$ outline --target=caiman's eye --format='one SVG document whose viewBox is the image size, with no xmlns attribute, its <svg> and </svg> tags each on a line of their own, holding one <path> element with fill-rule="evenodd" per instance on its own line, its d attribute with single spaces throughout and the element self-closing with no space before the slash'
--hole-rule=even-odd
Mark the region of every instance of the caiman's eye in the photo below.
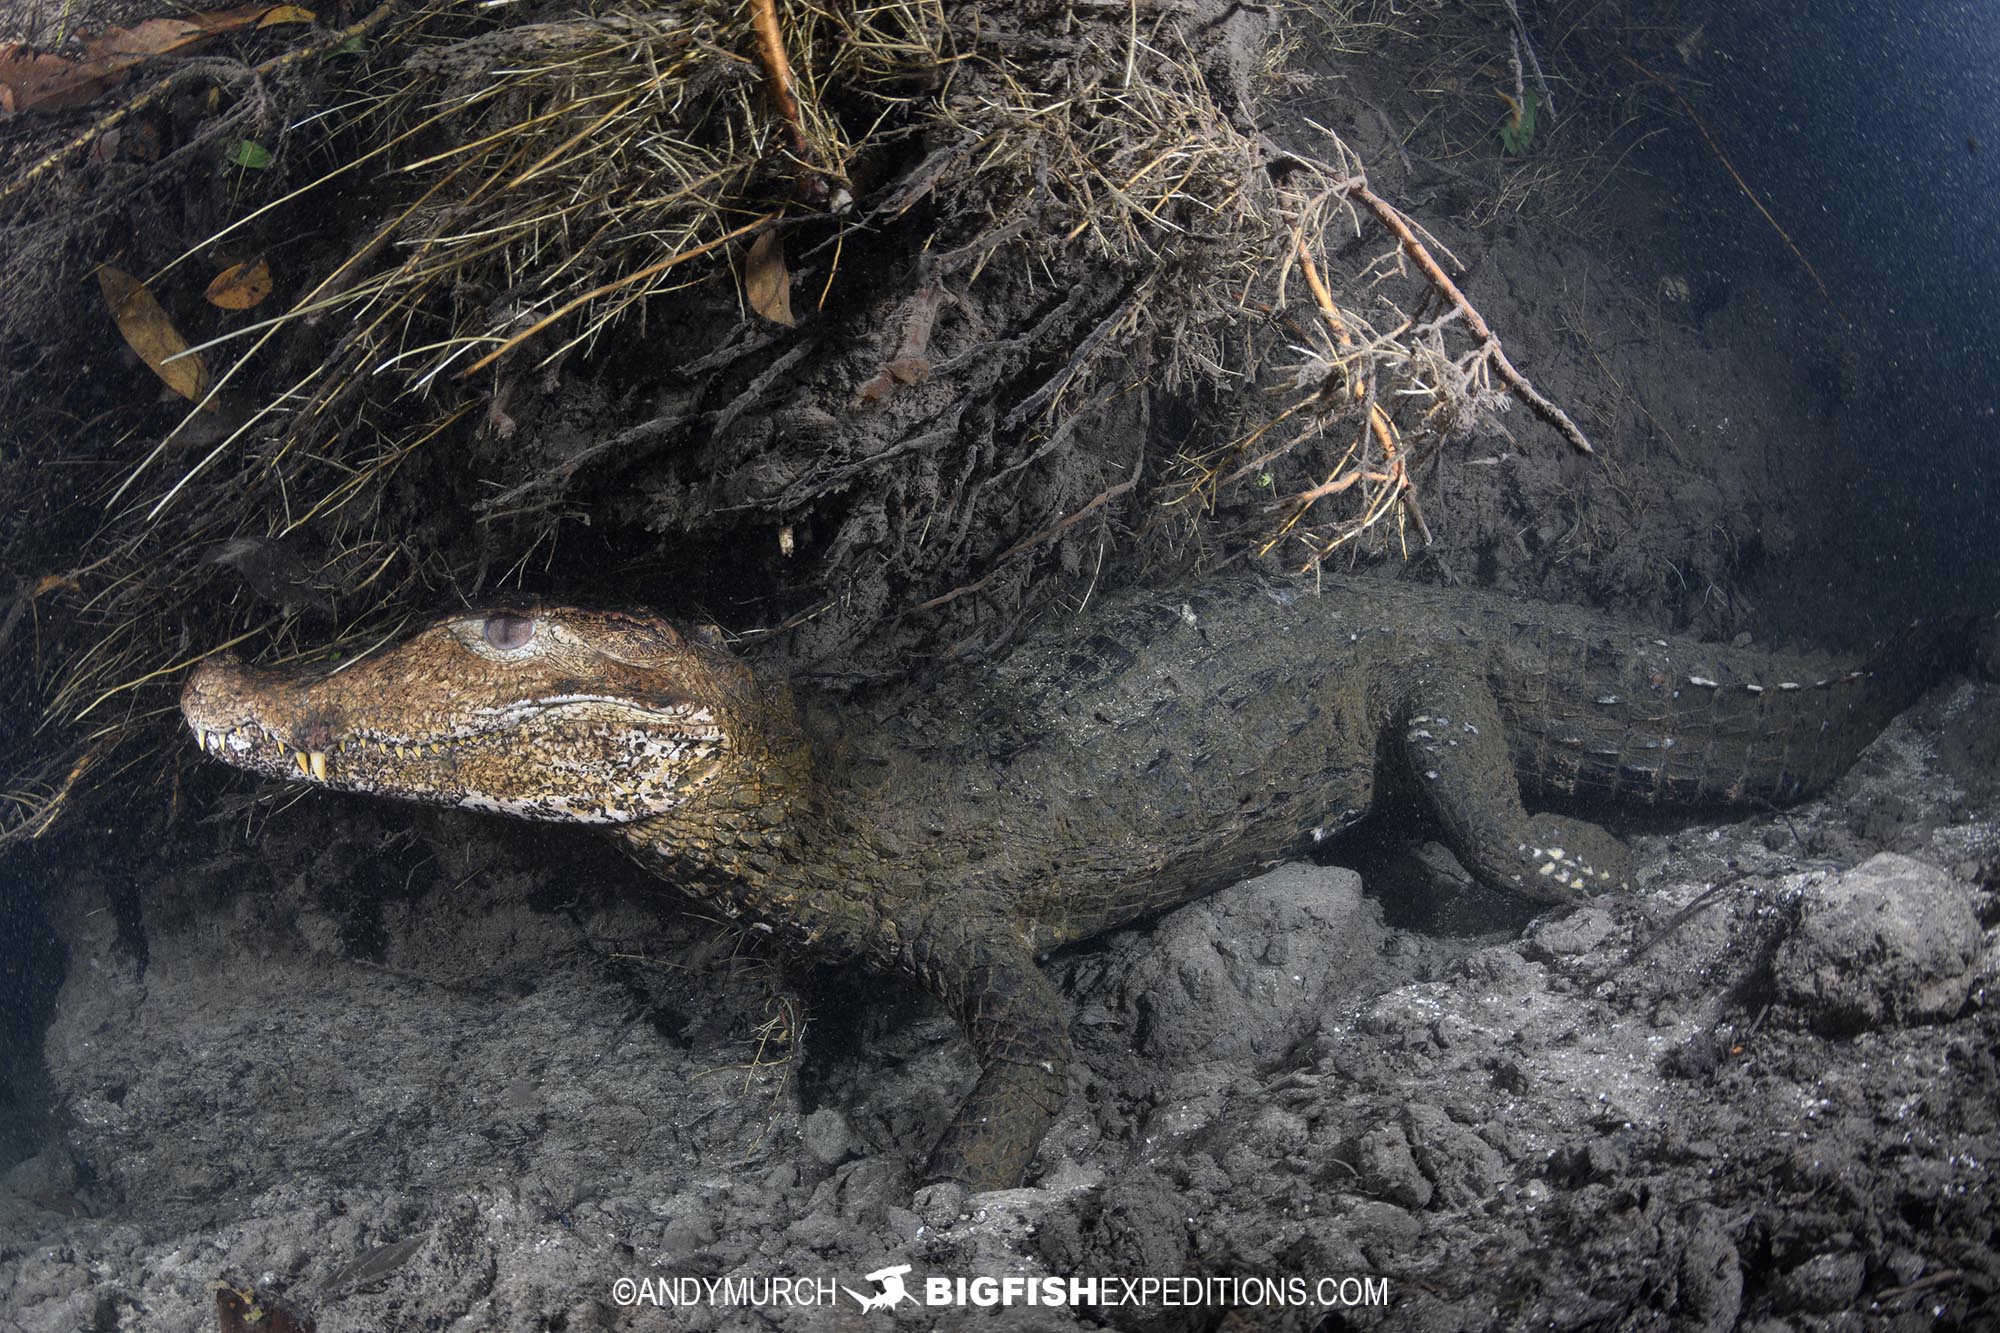
<svg viewBox="0 0 2000 1333">
<path fill-rule="evenodd" d="M 505 651 L 515 650 L 525 646 L 532 640 L 535 629 L 534 621 L 529 617 L 507 612 L 499 612 L 486 617 L 482 627 L 482 635 L 490 646 Z"/>
</svg>

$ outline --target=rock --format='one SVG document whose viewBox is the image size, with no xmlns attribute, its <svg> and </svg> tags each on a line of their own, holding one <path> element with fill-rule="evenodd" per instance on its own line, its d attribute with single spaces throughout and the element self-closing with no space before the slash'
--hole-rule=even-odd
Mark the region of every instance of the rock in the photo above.
<svg viewBox="0 0 2000 1333">
<path fill-rule="evenodd" d="M 1413 1106 L 1406 1109 L 1401 1120 L 1415 1164 L 1431 1184 L 1438 1205 L 1456 1208 L 1467 1207 L 1494 1196 L 1507 1176 L 1507 1166 L 1502 1154 L 1470 1129 L 1453 1121 L 1444 1111 L 1432 1106 Z"/>
<path fill-rule="evenodd" d="M 1355 1147 L 1356 1165 L 1361 1185 L 1367 1192 L 1411 1210 L 1420 1210 L 1428 1205 L 1435 1189 L 1419 1168 L 1403 1129 L 1399 1126 L 1382 1126 L 1362 1136 Z"/>
<path fill-rule="evenodd" d="M 1415 1244 L 1421 1238 L 1424 1228 L 1421 1220 L 1412 1213 L 1391 1203 L 1377 1200 L 1363 1200 L 1351 1209 L 1346 1220 L 1357 1234 L 1365 1236 L 1369 1245 L 1392 1253 Z"/>
<path fill-rule="evenodd" d="M 1884 853 L 1845 873 L 1805 888 L 1790 932 L 1777 950 L 1772 975 L 1781 1001 L 1794 1007 L 1813 1028 L 1829 1034 L 1847 1034 L 1886 1024 L 1911 1024 L 1950 1018 L 1965 1005 L 1983 936 L 1969 890 L 1935 866 L 1893 853 Z"/>
<path fill-rule="evenodd" d="M 1316 1025 L 1334 987 L 1354 995 L 1379 971 L 1380 942 L 1385 932 L 1376 905 L 1363 898 L 1360 878 L 1349 870 L 1293 865 L 1237 885 L 1167 917 L 1145 943 L 1120 988 L 1117 1007 L 1127 1015 L 1146 1055 L 1180 1064 L 1276 1055 Z"/>
<path fill-rule="evenodd" d="M 802 1136 L 807 1150 L 819 1161 L 830 1166 L 838 1165 L 855 1155 L 858 1149 L 856 1138 L 845 1117 L 836 1109 L 822 1106 L 806 1117 L 802 1126 Z"/>
<path fill-rule="evenodd" d="M 1778 1308 L 1801 1310 L 1816 1314 L 1827 1314 L 1848 1309 L 1859 1295 L 1865 1276 L 1865 1265 L 1861 1255 L 1850 1251 L 1815 1256 L 1784 1273 L 1776 1281 L 1773 1294 Z"/>
<path fill-rule="evenodd" d="M 1550 960 L 1587 954 L 1601 945 L 1614 932 L 1615 924 L 1610 914 L 1602 908 L 1585 906 L 1559 919 L 1544 923 L 1532 935 L 1528 943 L 1531 954 Z"/>
<path fill-rule="evenodd" d="M 1719 1331 L 1734 1328 L 1740 1316 L 1744 1282 L 1738 1249 L 1724 1225 L 1720 1211 L 1703 1205 L 1691 1228 L 1678 1267 L 1677 1312 L 1686 1317 L 1688 1327 Z"/>
</svg>

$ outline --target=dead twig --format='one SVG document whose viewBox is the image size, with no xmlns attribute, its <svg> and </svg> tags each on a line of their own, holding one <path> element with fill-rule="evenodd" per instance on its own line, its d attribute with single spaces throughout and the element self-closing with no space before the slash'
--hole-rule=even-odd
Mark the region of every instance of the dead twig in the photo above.
<svg viewBox="0 0 2000 1333">
<path fill-rule="evenodd" d="M 18 841 L 38 839 L 51 826 L 68 800 L 80 779 L 101 760 L 112 744 L 108 739 L 101 739 L 74 762 L 55 790 L 45 797 L 10 794 L 10 798 L 20 803 L 25 809 L 24 818 L 12 826 L 0 831 L 0 850 Z"/>
<path fill-rule="evenodd" d="M 1353 186 L 1351 194 L 1365 204 L 1381 223 L 1398 237 L 1404 253 L 1408 255 L 1443 297 L 1454 306 L 1475 338 L 1481 342 L 1480 356 L 1517 395 L 1584 454 L 1595 454 L 1595 449 L 1581 428 L 1557 405 L 1545 396 L 1511 363 L 1497 337 L 1474 306 L 1430 254 L 1399 210 L 1371 190 L 1365 182 Z"/>
<path fill-rule="evenodd" d="M 1432 540 L 1417 504 L 1404 462 L 1397 429 L 1385 409 L 1355 372 L 1343 365 L 1347 378 L 1347 391 L 1352 401 L 1365 402 L 1367 427 L 1390 466 L 1386 473 L 1372 473 L 1358 467 L 1332 478 L 1297 498 L 1301 506 L 1293 521 L 1322 496 L 1341 492 L 1361 480 L 1377 481 L 1391 486 L 1420 533 L 1425 546 Z M 1356 344 L 1300 233 L 1294 242 L 1300 267 L 1322 315 L 1334 333 L 1340 348 L 1350 353 Z"/>
<path fill-rule="evenodd" d="M 1667 91 L 1686 113 L 1707 146 L 1742 192 L 1776 233 L 1812 279 L 1829 307 L 1846 325 L 1852 322 L 1831 295 L 1820 275 L 1762 200 L 1737 170 L 1715 140 L 1704 122 L 1674 84 L 1622 52 L 1620 58 L 1641 74 Z"/>
</svg>

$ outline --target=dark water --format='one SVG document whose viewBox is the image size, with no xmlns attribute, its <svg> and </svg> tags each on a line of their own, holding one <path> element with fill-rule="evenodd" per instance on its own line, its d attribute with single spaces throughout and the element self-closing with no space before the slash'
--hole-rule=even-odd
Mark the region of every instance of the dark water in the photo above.
<svg viewBox="0 0 2000 1333">
<path fill-rule="evenodd" d="M 1705 7 L 1704 42 L 1684 74 L 1690 97 L 1724 151 L 1821 276 L 1839 313 L 1819 300 L 1798 262 L 1693 135 L 1676 140 L 1695 229 L 1714 238 L 1718 268 L 1791 270 L 1804 300 L 1837 324 L 1845 315 L 1864 366 L 1882 375 L 1883 392 L 1851 393 L 1839 410 L 1861 419 L 1846 456 L 1827 459 L 1844 471 L 1849 514 L 1831 524 L 1829 580 L 1865 574 L 1905 581 L 1929 604 L 1978 608 L 2000 601 L 2000 457 L 2000 131 L 2000 6 L 1967 0 L 1901 5 L 1844 2 Z"/>
</svg>

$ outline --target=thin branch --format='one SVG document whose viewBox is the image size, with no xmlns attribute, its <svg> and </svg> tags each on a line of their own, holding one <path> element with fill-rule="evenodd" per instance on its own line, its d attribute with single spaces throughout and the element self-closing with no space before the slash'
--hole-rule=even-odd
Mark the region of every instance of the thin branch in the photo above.
<svg viewBox="0 0 2000 1333">
<path fill-rule="evenodd" d="M 1403 251 L 1416 263 L 1437 290 L 1456 307 L 1473 335 L 1481 341 L 1483 357 L 1518 396 L 1566 437 L 1577 450 L 1588 455 L 1596 452 L 1585 433 L 1564 411 L 1542 393 L 1511 363 L 1497 337 L 1476 309 L 1419 240 L 1400 212 L 1362 183 L 1351 190 L 1400 241 Z"/>
<path fill-rule="evenodd" d="M 1848 325 L 1852 322 L 1831 295 L 1829 290 L 1817 271 L 1790 236 L 1723 152 L 1701 118 L 1674 84 L 1627 55 L 1619 57 L 1650 80 L 1661 86 L 1676 100 L 1692 122 L 1705 143 L 1739 188 L 1777 234 L 1815 283 L 1828 306 Z"/>
</svg>

